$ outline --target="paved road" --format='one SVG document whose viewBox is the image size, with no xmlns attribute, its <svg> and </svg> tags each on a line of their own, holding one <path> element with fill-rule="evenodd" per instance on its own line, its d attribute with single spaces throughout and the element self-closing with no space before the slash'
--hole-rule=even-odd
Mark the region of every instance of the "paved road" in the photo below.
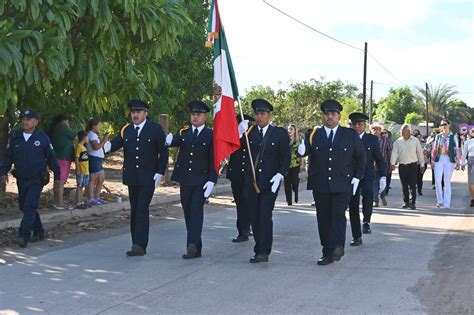
<svg viewBox="0 0 474 315">
<path fill-rule="evenodd" d="M 15 261 L 0 268 L 0 313 L 41 314 L 91 314 L 182 313 L 401 313 L 474 313 L 473 291 L 474 241 L 474 211 L 467 209 L 468 199 L 465 183 L 454 183 L 453 209 L 434 209 L 434 192 L 429 186 L 419 199 L 417 211 L 400 209 L 401 200 L 398 180 L 394 180 L 389 198 L 389 207 L 377 209 L 373 219 L 373 235 L 364 236 L 364 245 L 357 248 L 346 247 L 346 254 L 341 261 L 328 266 L 316 266 L 321 251 L 317 231 L 315 211 L 310 205 L 312 196 L 306 191 L 301 193 L 299 206 L 286 207 L 281 191 L 274 215 L 274 248 L 269 263 L 249 264 L 248 260 L 252 255 L 252 242 L 233 245 L 230 241 L 235 235 L 235 212 L 226 198 L 212 200 L 212 208 L 223 209 L 206 214 L 205 219 L 203 258 L 186 261 L 180 258 L 185 245 L 185 228 L 183 220 L 171 220 L 156 224 L 151 229 L 151 238 L 147 257 L 124 257 L 130 241 L 128 233 L 59 249 L 37 256 L 27 256 L 20 249 L 7 251 L 2 254 L 17 257 Z M 464 175 L 456 174 L 457 178 L 465 181 Z M 350 226 L 346 241 L 350 241 Z"/>
</svg>

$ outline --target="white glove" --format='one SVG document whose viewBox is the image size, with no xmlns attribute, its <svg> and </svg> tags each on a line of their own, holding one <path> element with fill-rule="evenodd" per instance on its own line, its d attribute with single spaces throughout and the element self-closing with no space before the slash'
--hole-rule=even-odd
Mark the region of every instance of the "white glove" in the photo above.
<svg viewBox="0 0 474 315">
<path fill-rule="evenodd" d="M 248 129 L 249 120 L 243 120 L 238 126 L 238 127 L 239 138 L 243 137 L 242 136 Z"/>
<path fill-rule="evenodd" d="M 110 141 L 108 141 L 104 144 L 103 148 L 105 153 L 107 153 L 111 151 L 111 145 Z"/>
<path fill-rule="evenodd" d="M 163 175 L 159 174 L 160 173 L 155 173 L 154 178 L 153 178 L 155 182 L 155 188 L 159 187 L 161 182 L 161 179 Z"/>
<path fill-rule="evenodd" d="M 306 149 L 305 143 L 304 142 L 304 138 L 303 140 L 299 146 L 298 147 L 298 154 L 302 156 L 305 155 Z"/>
<path fill-rule="evenodd" d="M 165 144 L 169 146 L 172 143 L 173 139 L 173 135 L 174 134 L 170 133 L 166 136 L 165 143 Z"/>
<path fill-rule="evenodd" d="M 211 182 L 213 181 L 208 181 L 208 183 L 207 181 L 203 187 L 203 189 L 205 189 L 204 193 L 204 197 L 207 198 L 209 197 L 214 187 L 215 183 Z"/>
<path fill-rule="evenodd" d="M 271 189 L 271 190 L 274 194 L 277 190 L 283 177 L 284 176 L 279 173 L 276 173 L 272 178 L 270 181 L 270 183 L 273 183 Z"/>
<path fill-rule="evenodd" d="M 354 179 L 353 177 L 351 183 L 353 186 L 353 195 L 355 195 L 359 184 L 360 180 L 354 177 Z"/>
<path fill-rule="evenodd" d="M 386 187 L 386 177 L 384 176 L 380 178 L 379 183 L 379 193 L 381 193 Z"/>
</svg>

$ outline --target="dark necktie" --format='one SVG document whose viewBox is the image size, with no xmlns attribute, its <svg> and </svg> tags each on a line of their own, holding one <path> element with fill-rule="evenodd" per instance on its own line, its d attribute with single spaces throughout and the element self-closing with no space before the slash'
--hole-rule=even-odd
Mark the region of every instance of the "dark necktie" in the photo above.
<svg viewBox="0 0 474 315">
<path fill-rule="evenodd" d="M 263 130 L 261 127 L 259 130 L 259 143 L 261 144 L 263 140 L 263 136 L 264 138 L 263 134 Z"/>
<path fill-rule="evenodd" d="M 333 136 L 334 136 L 333 130 L 331 130 L 329 134 L 328 140 L 332 145 L 333 140 Z"/>
<path fill-rule="evenodd" d="M 138 126 L 135 127 L 135 132 L 136 138 L 138 138 L 140 127 Z"/>
<path fill-rule="evenodd" d="M 196 140 L 198 136 L 198 130 L 196 127 L 193 132 L 192 142 L 194 143 Z"/>
</svg>

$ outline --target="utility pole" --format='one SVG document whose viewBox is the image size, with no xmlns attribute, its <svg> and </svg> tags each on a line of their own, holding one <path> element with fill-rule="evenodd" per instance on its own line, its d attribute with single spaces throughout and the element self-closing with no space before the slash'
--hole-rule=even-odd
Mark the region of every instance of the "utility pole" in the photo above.
<svg viewBox="0 0 474 315">
<path fill-rule="evenodd" d="M 373 80 L 371 80 L 370 97 L 370 102 L 369 119 L 369 123 L 372 124 L 373 118 Z"/>
<path fill-rule="evenodd" d="M 364 55 L 364 63 L 363 82 L 363 97 L 362 106 L 362 110 L 365 115 L 366 111 L 366 86 L 367 68 L 367 42 L 365 42 Z"/>
<path fill-rule="evenodd" d="M 429 83 L 425 82 L 425 91 L 426 107 L 426 136 L 427 138 L 429 134 L 428 127 L 429 129 L 428 116 L 428 84 Z"/>
</svg>

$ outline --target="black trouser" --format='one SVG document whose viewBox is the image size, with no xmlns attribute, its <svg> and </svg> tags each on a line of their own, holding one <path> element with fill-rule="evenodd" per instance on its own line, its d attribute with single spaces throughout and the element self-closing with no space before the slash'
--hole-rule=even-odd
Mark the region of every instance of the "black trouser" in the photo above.
<svg viewBox="0 0 474 315">
<path fill-rule="evenodd" d="M 203 209 L 205 201 L 204 192 L 202 185 L 196 186 L 192 186 L 180 185 L 180 197 L 182 206 L 184 213 L 187 232 L 187 246 L 193 244 L 197 247 L 198 253 L 201 253 L 202 246 L 202 242 L 201 237 L 203 225 Z"/>
<path fill-rule="evenodd" d="M 300 168 L 299 166 L 297 167 L 289 168 L 287 174 L 284 178 L 284 184 L 285 190 L 286 200 L 288 204 L 292 204 L 292 190 L 295 194 L 295 202 L 299 201 L 298 200 L 299 175 Z"/>
<path fill-rule="evenodd" d="M 273 227 L 272 214 L 279 189 L 274 194 L 269 188 L 265 189 L 261 189 L 261 193 L 257 194 L 250 180 L 245 182 L 244 189 L 244 196 L 247 200 L 250 212 L 250 219 L 251 217 L 253 236 L 255 241 L 254 252 L 256 254 L 268 255 L 271 253 L 273 237 Z"/>
<path fill-rule="evenodd" d="M 28 179 L 17 178 L 17 184 L 19 195 L 19 207 L 23 214 L 19 229 L 19 236 L 27 242 L 30 238 L 32 231 L 34 235 L 39 235 L 44 234 L 44 230 L 42 224 L 39 214 L 37 210 L 39 206 L 40 197 L 43 186 L 39 177 Z"/>
<path fill-rule="evenodd" d="M 355 195 L 352 196 L 349 205 L 349 212 L 352 234 L 353 238 L 358 238 L 362 236 L 361 230 L 359 208 L 360 198 L 360 194 L 362 197 L 363 223 L 370 223 L 372 213 L 373 209 L 373 188 L 374 184 L 372 179 L 363 179 L 360 183 Z"/>
<path fill-rule="evenodd" d="M 403 192 L 403 196 L 405 204 L 415 204 L 416 200 L 416 194 L 417 170 L 418 165 L 415 161 L 415 163 L 405 164 L 399 164 L 399 175 L 402 187 Z"/>
<path fill-rule="evenodd" d="M 421 169 L 421 165 L 418 164 L 417 171 L 417 190 L 420 194 L 422 192 L 423 182 L 423 178 L 425 170 L 426 170 L 427 164 L 424 164 L 424 169 L 422 173 Z"/>
<path fill-rule="evenodd" d="M 243 189 L 244 185 L 244 181 L 243 177 L 238 178 L 240 179 L 235 179 L 231 180 L 231 187 L 237 211 L 237 218 L 236 225 L 238 232 L 239 236 L 249 232 L 250 228 L 250 217 L 249 208 L 246 201 L 244 197 L 244 193 Z"/>
<path fill-rule="evenodd" d="M 351 191 L 340 193 L 318 193 L 313 190 L 313 197 L 315 201 L 317 213 L 318 228 L 321 244 L 323 247 L 322 252 L 324 257 L 329 257 L 337 246 L 344 247 L 345 243 L 346 223 L 346 219 L 345 212 L 348 206 L 351 196 Z"/>
<path fill-rule="evenodd" d="M 130 224 L 130 228 L 132 240 L 132 244 L 138 245 L 144 249 L 148 248 L 147 247 L 149 236 L 149 206 L 153 196 L 155 188 L 154 184 L 144 186 L 128 186 L 131 209 Z"/>
</svg>

